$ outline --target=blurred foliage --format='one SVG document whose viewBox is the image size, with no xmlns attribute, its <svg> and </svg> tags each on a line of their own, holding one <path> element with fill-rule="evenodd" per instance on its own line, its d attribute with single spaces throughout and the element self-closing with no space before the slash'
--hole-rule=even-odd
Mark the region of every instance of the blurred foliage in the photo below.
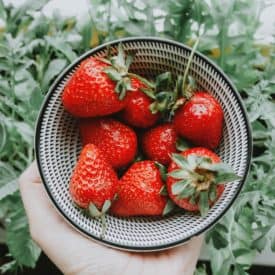
<svg viewBox="0 0 275 275">
<path fill-rule="evenodd" d="M 198 0 L 151 1 L 139 0 L 92 0 L 86 15 L 82 19 L 64 18 L 57 12 L 49 19 L 41 11 L 48 1 L 28 0 L 19 7 L 7 6 L 0 1 L 0 44 L 0 225 L 6 232 L 5 236 L 9 251 L 6 259 L 11 261 L 0 267 L 1 272 L 13 271 L 24 266 L 34 267 L 39 255 L 39 250 L 30 238 L 27 222 L 19 195 L 17 181 L 18 176 L 34 159 L 33 140 L 35 121 L 44 96 L 55 77 L 75 58 L 89 49 L 101 43 L 122 37 L 143 35 L 165 37 L 191 45 L 199 32 L 204 33 L 198 50 L 214 60 L 229 76 L 237 87 L 245 102 L 253 130 L 254 154 L 250 173 L 246 184 L 237 200 L 222 220 L 208 233 L 206 239 L 213 275 L 226 274 L 239 275 L 246 274 L 257 252 L 268 246 L 275 251 L 275 136 L 275 61 L 274 44 L 264 50 L 268 53 L 268 58 L 262 54 L 262 48 L 255 45 L 254 35 L 259 25 L 259 16 L 263 6 L 255 0 L 212 1 Z M 195 274 L 206 274 L 205 268 L 201 265 Z"/>
</svg>

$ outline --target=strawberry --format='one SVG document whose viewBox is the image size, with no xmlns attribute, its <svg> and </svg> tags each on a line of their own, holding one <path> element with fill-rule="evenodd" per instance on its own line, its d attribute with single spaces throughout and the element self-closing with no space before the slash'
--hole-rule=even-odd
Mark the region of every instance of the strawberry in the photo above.
<svg viewBox="0 0 275 275">
<path fill-rule="evenodd" d="M 213 152 L 208 149 L 201 147 L 195 147 L 182 152 L 181 154 L 172 154 L 172 161 L 168 169 L 167 188 L 170 198 L 180 207 L 189 211 L 200 211 L 201 215 L 205 216 L 210 208 L 218 199 L 224 191 L 224 183 L 235 180 L 239 178 L 227 164 L 221 162 L 220 158 Z"/>
<path fill-rule="evenodd" d="M 169 156 L 177 151 L 176 146 L 176 142 L 177 136 L 173 126 L 171 123 L 165 123 L 167 124 L 160 125 L 146 132 L 143 137 L 142 142 L 142 147 L 145 154 L 149 159 L 156 161 L 164 165 L 169 165 L 171 158 Z"/>
<path fill-rule="evenodd" d="M 149 110 L 151 103 L 152 105 L 153 100 L 140 90 L 136 90 L 128 94 L 127 99 L 126 107 L 123 110 L 121 116 L 122 114 L 122 119 L 127 123 L 132 126 L 143 128 L 146 128 L 154 125 L 159 118 L 159 113 L 154 114 Z M 138 85 L 133 85 L 134 87 Z"/>
<path fill-rule="evenodd" d="M 179 135 L 187 139 L 196 145 L 206 147 L 212 149 L 216 148 L 219 144 L 221 139 L 222 134 L 223 120 L 223 111 L 218 101 L 214 97 L 209 94 L 205 92 L 196 92 L 190 99 L 177 109 L 173 121 L 175 129 Z"/>
<path fill-rule="evenodd" d="M 73 115 L 79 117 L 89 117 L 102 116 L 118 112 L 124 108 L 126 104 L 126 92 L 134 89 L 131 84 L 134 74 L 128 73 L 128 71 L 132 58 L 129 54 L 126 58 L 121 45 L 119 44 L 117 56 L 110 57 L 109 59 L 93 57 L 90 57 L 83 61 L 65 86 L 62 96 L 62 101 L 65 108 L 68 111 Z M 139 79 L 143 79 L 140 76 Z"/>
<path fill-rule="evenodd" d="M 125 166 L 129 164 L 134 158 L 136 154 L 137 150 L 137 138 L 135 133 L 132 129 L 125 125 L 120 122 L 110 118 L 94 118 L 94 119 L 81 120 L 79 125 L 80 129 L 81 138 L 83 145 L 90 143 L 95 144 L 101 152 L 111 165 L 113 167 L 117 169 Z"/>
<path fill-rule="evenodd" d="M 164 185 L 162 180 L 160 171 L 156 166 L 154 162 L 148 160 L 134 163 L 126 172 L 121 179 L 119 183 L 118 190 L 118 199 L 113 205 L 111 209 L 112 213 L 118 216 L 137 216 L 142 215 L 147 216 L 158 215 L 162 215 L 165 209 L 167 201 L 166 197 L 162 196 L 160 192 Z"/>
<path fill-rule="evenodd" d="M 88 144 L 82 150 L 78 161 L 75 167 L 70 181 L 69 190 L 72 199 L 79 207 L 84 208 L 92 208 L 96 207 L 96 209 L 101 210 L 103 206 L 110 203 L 113 199 L 115 195 L 116 189 L 118 185 L 118 180 L 117 176 L 115 172 L 110 165 L 105 159 L 100 151 L 96 146 L 92 144 Z"/>
<path fill-rule="evenodd" d="M 62 96 L 62 101 L 65 108 L 68 111 L 73 115 L 79 117 L 90 117 L 106 115 L 117 112 L 124 108 L 126 103 L 125 100 L 120 100 L 118 95 L 115 91 L 115 84 L 103 70 L 109 66 L 107 64 L 93 57 L 90 57 L 82 62 L 80 66 L 72 76 L 65 87 Z"/>
</svg>

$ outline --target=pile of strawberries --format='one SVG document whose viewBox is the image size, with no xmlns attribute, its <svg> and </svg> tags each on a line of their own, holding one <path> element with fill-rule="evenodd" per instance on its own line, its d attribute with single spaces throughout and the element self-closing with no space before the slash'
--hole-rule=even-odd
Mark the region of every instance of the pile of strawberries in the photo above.
<svg viewBox="0 0 275 275">
<path fill-rule="evenodd" d="M 224 189 L 224 183 L 237 179 L 237 177 L 229 166 L 221 161 L 219 157 L 212 151 L 219 145 L 222 135 L 223 119 L 223 111 L 217 100 L 205 91 L 197 91 L 194 80 L 187 74 L 189 67 L 183 76 L 173 76 L 168 72 L 160 74 L 153 82 L 128 71 L 133 58 L 123 52 L 121 44 L 118 46 L 118 55 L 105 58 L 90 57 L 83 61 L 65 86 L 62 96 L 62 101 L 65 109 L 78 119 L 81 139 L 83 148 L 70 180 L 69 190 L 73 201 L 77 206 L 86 210 L 91 216 L 103 218 L 107 211 L 117 216 L 138 216 L 167 215 L 176 206 L 188 211 L 199 212 L 204 216 L 221 195 Z M 188 148 L 186 141 L 194 146 Z"/>
</svg>

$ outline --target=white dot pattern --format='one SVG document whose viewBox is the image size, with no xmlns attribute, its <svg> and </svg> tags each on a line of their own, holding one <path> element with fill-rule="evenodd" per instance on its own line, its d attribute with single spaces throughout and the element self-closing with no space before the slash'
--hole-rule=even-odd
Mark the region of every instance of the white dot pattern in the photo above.
<svg viewBox="0 0 275 275">
<path fill-rule="evenodd" d="M 36 148 L 40 169 L 46 189 L 60 213 L 70 221 L 76 228 L 89 237 L 99 239 L 101 232 L 101 226 L 100 222 L 87 216 L 72 204 L 68 190 L 68 185 L 72 171 L 81 149 L 79 134 L 77 127 L 76 120 L 64 110 L 61 101 L 61 96 L 64 86 L 81 61 L 80 59 L 58 79 L 52 88 L 41 112 L 37 128 L 36 139 Z M 149 218 L 145 217 L 119 218 L 107 215 L 107 229 L 103 240 L 106 244 L 130 250 L 156 250 L 166 248 L 185 241 L 209 228 L 224 213 L 238 193 L 244 179 L 227 184 L 222 196 L 205 218 L 190 214 L 176 214 L 163 218 Z M 218 69 L 202 56 L 195 54 L 189 73 L 195 78 L 200 87 L 210 92 L 221 104 L 224 111 L 225 119 L 222 141 L 217 151 L 221 158 L 232 166 L 239 176 L 245 177 L 248 169 L 250 158 L 250 137 L 248 130 L 246 118 L 235 91 L 228 81 Z M 161 72 L 170 71 L 174 74 L 183 74 L 190 53 L 190 49 L 170 41 L 163 41 L 151 39 L 123 40 L 123 47 L 128 52 L 137 52 L 131 68 L 132 71 L 149 77 L 153 77 Z M 85 56 L 102 56 L 106 51 L 106 46 L 97 50 L 89 51 Z M 111 45 L 111 53 L 116 52 L 117 43 Z"/>
</svg>

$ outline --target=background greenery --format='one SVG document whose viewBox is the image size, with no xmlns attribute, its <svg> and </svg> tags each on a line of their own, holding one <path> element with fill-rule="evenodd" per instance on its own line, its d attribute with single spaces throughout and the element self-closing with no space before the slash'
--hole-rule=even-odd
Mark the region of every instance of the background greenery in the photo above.
<svg viewBox="0 0 275 275">
<path fill-rule="evenodd" d="M 254 149 L 251 170 L 246 184 L 234 205 L 220 222 L 208 233 L 206 239 L 213 275 L 238 274 L 246 274 L 257 252 L 268 246 L 275 252 L 275 100 L 275 78 L 274 47 L 259 47 L 254 40 L 254 35 L 259 25 L 259 16 L 262 8 L 254 0 L 210 1 L 176 0 L 171 1 L 145 0 L 133 1 L 121 0 L 92 0 L 87 15 L 84 20 L 78 21 L 74 18 L 63 18 L 57 13 L 51 18 L 47 18 L 40 12 L 47 1 L 29 0 L 19 7 L 7 6 L 0 0 L 0 18 L 4 23 L 4 27 L 0 29 L 0 241 L 7 244 L 10 253 L 4 257 L 6 263 L 0 267 L 1 272 L 14 271 L 25 266 L 34 268 L 41 251 L 30 239 L 27 222 L 18 191 L 17 177 L 34 159 L 33 145 L 34 125 L 42 100 L 54 78 L 71 62 L 78 56 L 96 45 L 119 37 L 145 35 L 166 37 L 191 45 L 197 35 L 199 27 L 204 33 L 198 49 L 219 64 L 236 85 L 246 105 L 253 130 Z M 206 274 L 205 268 L 200 265 L 195 274 Z"/>
</svg>

